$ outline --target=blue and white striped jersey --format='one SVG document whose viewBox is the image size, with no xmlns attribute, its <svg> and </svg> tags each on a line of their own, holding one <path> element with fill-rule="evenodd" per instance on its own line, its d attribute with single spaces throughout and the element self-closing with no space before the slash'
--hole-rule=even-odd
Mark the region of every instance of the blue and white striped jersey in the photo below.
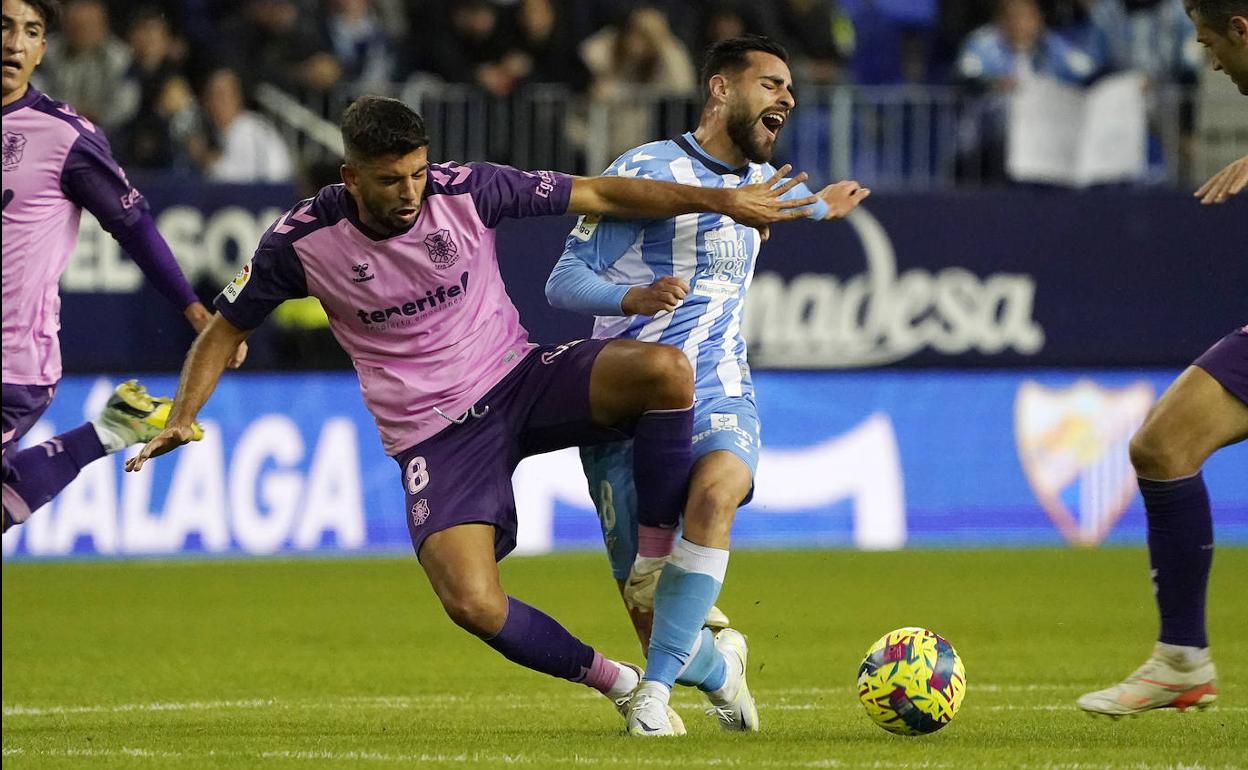
<svg viewBox="0 0 1248 770">
<path fill-rule="evenodd" d="M 674 275 L 686 279 L 692 290 L 675 311 L 654 316 L 596 316 L 594 338 L 624 338 L 666 343 L 682 349 L 694 368 L 697 400 L 724 396 L 739 396 L 753 392 L 744 339 L 740 332 L 745 295 L 752 279 L 761 241 L 759 231 L 719 214 L 694 213 L 663 220 L 628 220 L 583 215 L 567 238 L 563 258 L 578 257 L 603 279 L 622 286 L 649 285 L 662 276 Z M 702 186 L 733 187 L 764 181 L 776 172 L 772 164 L 753 164 L 732 170 L 705 152 L 689 132 L 676 139 L 649 143 L 625 152 L 603 174 L 638 177 Z M 784 194 L 786 199 L 812 194 L 803 183 Z M 822 218 L 827 210 L 822 201 L 811 208 L 811 217 Z"/>
</svg>

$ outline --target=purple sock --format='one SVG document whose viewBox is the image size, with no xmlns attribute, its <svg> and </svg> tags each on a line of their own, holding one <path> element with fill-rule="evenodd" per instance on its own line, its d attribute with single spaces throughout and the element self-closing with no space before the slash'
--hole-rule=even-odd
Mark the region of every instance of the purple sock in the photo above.
<svg viewBox="0 0 1248 770">
<path fill-rule="evenodd" d="M 634 433 L 634 481 L 637 498 L 637 511 L 639 524 L 644 527 L 674 528 L 677 524 L 686 499 L 689 478 L 693 463 L 692 442 L 693 408 L 680 410 L 658 410 L 645 412 L 637 422 Z"/>
<path fill-rule="evenodd" d="M 93 426 L 89 423 L 49 439 L 41 444 L 21 451 L 11 456 L 11 466 L 17 477 L 4 484 L 3 502 L 6 515 L 4 521 L 5 531 L 13 524 L 25 521 L 31 513 L 47 503 L 75 478 L 85 465 L 104 456 L 106 452 Z"/>
<path fill-rule="evenodd" d="M 1161 622 L 1159 641 L 1169 644 L 1208 647 L 1205 619 L 1206 594 L 1214 547 L 1210 504 L 1202 473 L 1185 478 L 1163 481 L 1138 479 L 1147 512 L 1149 554 Z"/>
<path fill-rule="evenodd" d="M 486 643 L 513 662 L 545 674 L 588 685 L 605 692 L 615 680 L 619 668 L 575 637 L 550 616 L 508 595 L 508 613 L 502 629 Z"/>
</svg>

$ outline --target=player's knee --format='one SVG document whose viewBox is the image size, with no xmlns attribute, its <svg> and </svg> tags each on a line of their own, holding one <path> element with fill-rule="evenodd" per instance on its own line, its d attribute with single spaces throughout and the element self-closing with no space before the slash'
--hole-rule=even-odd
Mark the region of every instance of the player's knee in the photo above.
<svg viewBox="0 0 1248 770">
<path fill-rule="evenodd" d="M 507 610 L 507 600 L 501 591 L 488 589 L 467 589 L 453 594 L 442 599 L 444 609 L 451 620 L 466 631 L 483 638 L 490 638 L 498 633 L 506 620 Z"/>
<path fill-rule="evenodd" d="M 1152 429 L 1148 422 L 1132 436 L 1129 446 L 1129 455 L 1132 466 L 1138 475 L 1145 478 L 1160 479 L 1174 478 L 1196 472 L 1190 466 L 1191 462 L 1185 458 L 1185 454 L 1176 442 L 1167 438 L 1163 431 Z"/>
<path fill-rule="evenodd" d="M 647 407 L 657 409 L 680 409 L 692 404 L 694 393 L 694 375 L 692 367 L 682 351 L 669 345 L 654 345 L 645 355 L 644 374 L 651 385 L 652 403 Z"/>
</svg>

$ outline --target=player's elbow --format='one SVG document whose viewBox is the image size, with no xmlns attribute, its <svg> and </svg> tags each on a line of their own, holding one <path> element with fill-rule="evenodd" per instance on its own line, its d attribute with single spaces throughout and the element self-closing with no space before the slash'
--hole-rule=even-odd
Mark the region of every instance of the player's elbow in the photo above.
<svg viewBox="0 0 1248 770">
<path fill-rule="evenodd" d="M 557 269 L 549 276 L 545 286 L 545 295 L 548 302 L 553 308 L 564 310 L 570 309 L 567 303 L 566 293 L 563 280 L 559 270 Z"/>
</svg>

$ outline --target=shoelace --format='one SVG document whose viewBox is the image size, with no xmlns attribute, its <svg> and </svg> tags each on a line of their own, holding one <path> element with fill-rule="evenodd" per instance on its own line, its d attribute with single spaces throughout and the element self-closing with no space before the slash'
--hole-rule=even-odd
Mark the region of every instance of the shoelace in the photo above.
<svg viewBox="0 0 1248 770">
<path fill-rule="evenodd" d="M 737 722 L 735 709 L 730 706 L 724 706 L 720 707 L 710 707 L 705 710 L 705 714 L 715 716 L 721 723 L 732 725 Z"/>
</svg>

